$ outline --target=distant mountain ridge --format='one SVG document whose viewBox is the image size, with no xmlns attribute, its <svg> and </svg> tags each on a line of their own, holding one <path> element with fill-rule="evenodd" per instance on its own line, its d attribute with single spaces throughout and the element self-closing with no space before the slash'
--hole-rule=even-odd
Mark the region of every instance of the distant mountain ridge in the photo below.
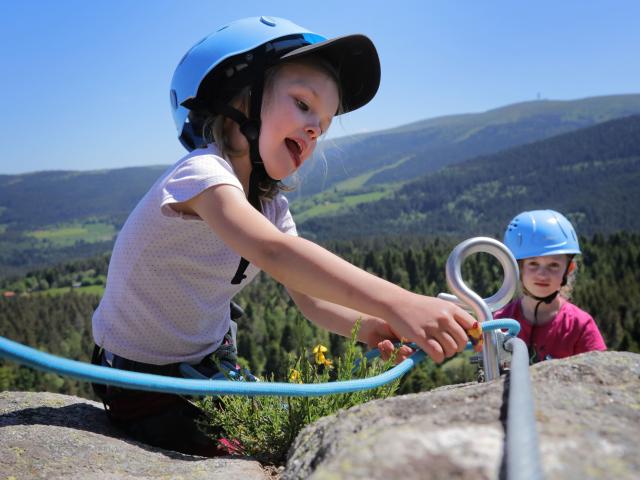
<svg viewBox="0 0 640 480">
<path fill-rule="evenodd" d="M 147 190 L 167 168 L 167 166 L 148 166 L 83 172 L 71 171 L 47 171 L 18 175 L 0 175 L 0 224 L 4 224 L 7 229 L 16 231 L 53 225 L 58 223 L 97 217 L 117 224 L 123 221 Z"/>
<path fill-rule="evenodd" d="M 366 181 L 366 185 L 410 180 L 443 167 L 480 155 L 494 153 L 517 145 L 521 145 L 618 118 L 640 113 L 640 94 L 630 94 L 595 97 L 568 101 L 540 100 L 514 104 L 479 113 L 444 116 L 421 121 L 388 130 L 338 139 L 334 148 L 325 148 L 326 170 L 322 161 L 316 161 L 304 166 L 301 174 L 304 178 L 300 190 L 300 195 L 307 196 L 329 188 L 347 178 L 392 165 L 405 157 L 409 158 L 396 166 L 374 175 Z"/>
<path fill-rule="evenodd" d="M 536 101 L 507 106 L 485 112 L 435 118 L 384 131 L 338 139 L 335 148 L 325 148 L 328 165 L 327 177 L 308 171 L 315 167 L 305 165 L 307 177 L 297 193 L 289 194 L 293 209 L 302 231 L 323 239 L 367 232 L 405 232 L 404 227 L 396 229 L 393 224 L 384 223 L 386 212 L 380 217 L 380 228 L 375 228 L 379 218 L 363 206 L 363 210 L 353 210 L 354 206 L 368 202 L 378 208 L 391 209 L 398 204 L 396 223 L 417 226 L 415 233 L 459 233 L 482 218 L 471 215 L 473 209 L 465 210 L 463 200 L 452 200 L 436 185 L 430 185 L 430 192 L 443 194 L 453 212 L 447 215 L 456 221 L 431 220 L 422 226 L 417 225 L 427 215 L 422 209 L 406 205 L 396 199 L 411 196 L 410 187 L 394 195 L 395 203 L 370 203 L 388 197 L 404 183 L 427 174 L 431 177 L 439 168 L 522 144 L 621 116 L 629 112 L 640 114 L 640 95 L 632 94 L 564 101 Z M 0 277 L 103 252 L 110 249 L 115 234 L 138 201 L 168 166 L 164 165 L 84 172 L 64 171 L 48 171 L 17 175 L 0 175 Z M 361 220 L 345 224 L 341 232 L 331 227 L 349 219 L 348 209 L 365 213 L 370 224 L 355 228 Z M 320 189 L 322 185 L 329 186 L 321 196 L 309 196 L 314 191 Z M 633 218 L 629 223 L 619 222 L 620 228 L 635 228 Z M 552 200 L 559 192 L 549 192 Z M 328 221 L 321 220 L 326 215 L 332 215 Z M 460 216 L 464 210 L 470 219 Z"/>
<path fill-rule="evenodd" d="M 523 210 L 551 208 L 561 211 L 571 218 L 581 234 L 608 233 L 621 230 L 640 231 L 640 218 L 637 214 L 640 201 L 640 114 L 611 121 L 530 144 L 519 146 L 491 155 L 482 156 L 444 168 L 405 185 L 389 198 L 360 205 L 343 214 L 309 219 L 298 227 L 303 234 L 320 239 L 339 239 L 386 234 L 447 235 L 490 235 L 501 232 L 511 217 Z"/>
</svg>

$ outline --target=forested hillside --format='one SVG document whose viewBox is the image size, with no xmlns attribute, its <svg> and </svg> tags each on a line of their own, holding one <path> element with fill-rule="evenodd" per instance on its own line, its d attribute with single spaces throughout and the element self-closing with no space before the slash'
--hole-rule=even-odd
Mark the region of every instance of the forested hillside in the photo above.
<svg viewBox="0 0 640 480">
<path fill-rule="evenodd" d="M 477 114 L 456 115 L 426 120 L 394 129 L 324 142 L 314 163 L 309 161 L 300 176 L 307 179 L 289 196 L 300 221 L 343 212 L 357 205 L 390 197 L 402 183 L 438 168 L 484 154 L 591 125 L 640 111 L 640 95 L 618 95 L 569 101 L 538 101 L 512 105 Z M 83 172 L 52 171 L 17 175 L 0 175 L 0 278 L 23 274 L 29 270 L 110 251 L 116 234 L 128 214 L 167 166 L 155 166 Z M 462 208 L 438 230 L 429 230 L 439 223 L 428 219 L 429 229 L 421 230 L 461 234 L 466 232 L 458 220 L 471 214 L 464 206 L 464 198 L 475 202 L 474 191 L 465 192 L 461 200 Z M 421 219 L 423 214 L 401 200 L 400 223 L 408 224 Z M 429 199 L 454 208 L 458 204 L 445 192 L 443 197 Z M 338 229 L 346 236 L 365 233 L 356 221 L 357 229 Z M 557 191 L 549 188 L 545 194 L 554 202 Z M 327 163 L 326 176 L 323 167 L 323 153 Z M 394 231 L 385 224 L 382 231 Z M 439 188 L 432 188 L 430 192 L 439 194 Z M 307 233 L 316 227 L 309 223 Z M 324 189 L 321 195 L 309 195 Z M 403 192 L 393 202 L 406 196 Z M 315 162 L 318 170 L 310 171 Z"/>
<path fill-rule="evenodd" d="M 0 278 L 23 273 L 30 268 L 42 267 L 110 251 L 115 235 L 128 215 L 149 188 L 167 167 L 158 166 L 84 172 L 52 171 L 20 175 L 0 175 Z"/>
<path fill-rule="evenodd" d="M 105 256 L 35 272 L 17 281 L 0 284 L 3 289 L 21 287 L 26 294 L 0 299 L 0 333 L 8 338 L 66 357 L 88 361 L 93 346 L 90 321 L 92 312 L 100 299 L 97 295 L 80 293 L 82 288 L 73 289 L 67 285 L 84 278 L 87 284 L 98 283 L 106 265 Z M 582 254 L 573 298 L 575 303 L 591 313 L 596 320 L 610 349 L 640 352 L 640 234 L 615 234 L 608 237 L 598 235 L 588 240 L 581 238 Z M 246 314 L 240 321 L 239 350 L 244 362 L 255 372 L 261 374 L 274 373 L 277 379 L 286 379 L 289 356 L 303 349 L 309 349 L 319 342 L 329 346 L 329 358 L 335 358 L 343 349 L 343 339 L 317 329 L 302 318 L 281 287 L 264 275 L 260 275 L 236 300 L 244 307 Z M 393 240 L 385 239 L 331 243 L 330 248 L 355 264 L 416 292 L 434 295 L 447 289 L 444 274 L 446 260 L 455 243 L 450 239 L 430 239 L 411 237 Z M 45 390 L 91 396 L 88 384 L 34 371 L 0 359 L 0 390 L 12 389 Z M 437 385 L 472 380 L 475 370 L 466 357 L 457 357 L 438 367 L 427 361 L 403 380 L 401 392 L 425 390 Z M 488 255 L 475 255 L 466 260 L 463 270 L 465 279 L 471 287 L 486 297 L 497 289 L 501 280 L 500 266 Z"/>
<path fill-rule="evenodd" d="M 438 171 L 405 185 L 389 198 L 358 205 L 345 214 L 313 218 L 299 225 L 303 234 L 320 239 L 344 239 L 389 233 L 429 235 L 492 235 L 501 232 L 512 217 L 523 210 L 552 208 L 567 215 L 581 234 L 608 233 L 619 231 L 640 231 L 640 218 L 636 213 L 640 200 L 640 116 L 630 116 L 488 156 L 480 157 Z"/>
<path fill-rule="evenodd" d="M 326 162 L 317 162 L 303 167 L 302 175 L 305 179 L 300 189 L 300 195 L 309 196 L 331 188 L 340 182 L 370 172 L 364 186 L 401 181 L 412 180 L 447 165 L 455 164 L 479 155 L 490 154 L 512 147 L 529 143 L 590 126 L 613 119 L 640 113 L 640 95 L 614 95 L 567 101 L 541 100 L 514 104 L 479 113 L 471 113 L 434 118 L 388 130 L 338 139 L 334 148 L 330 143 L 325 149 Z"/>
<path fill-rule="evenodd" d="M 142 196 L 168 166 L 152 166 L 85 172 L 61 171 L 50 171 L 19 175 L 0 175 L 0 204 L 3 208 L 0 217 L 7 231 L 18 230 L 25 230 L 68 221 L 72 219 L 100 218 L 110 222 L 121 223 Z"/>
</svg>

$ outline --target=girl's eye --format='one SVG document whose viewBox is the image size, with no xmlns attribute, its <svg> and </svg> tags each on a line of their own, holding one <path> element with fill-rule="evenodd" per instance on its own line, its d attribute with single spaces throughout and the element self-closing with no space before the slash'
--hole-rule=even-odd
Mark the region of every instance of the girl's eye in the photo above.
<svg viewBox="0 0 640 480">
<path fill-rule="evenodd" d="M 309 108 L 307 104 L 300 100 L 296 100 L 296 104 L 300 110 L 304 111 L 305 112 L 309 110 Z"/>
</svg>

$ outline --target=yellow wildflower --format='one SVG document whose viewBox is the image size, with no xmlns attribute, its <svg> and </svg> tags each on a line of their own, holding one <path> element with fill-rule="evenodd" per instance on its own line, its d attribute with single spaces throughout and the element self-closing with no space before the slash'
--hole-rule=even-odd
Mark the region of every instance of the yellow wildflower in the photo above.
<svg viewBox="0 0 640 480">
<path fill-rule="evenodd" d="M 303 383 L 301 377 L 301 372 L 295 369 L 291 369 L 291 371 L 289 377 L 289 381 L 292 383 Z"/>
<path fill-rule="evenodd" d="M 315 357 L 316 364 L 331 368 L 332 364 L 332 360 L 327 359 L 324 354 L 329 350 L 324 346 L 320 344 L 313 348 L 313 352 Z"/>
</svg>

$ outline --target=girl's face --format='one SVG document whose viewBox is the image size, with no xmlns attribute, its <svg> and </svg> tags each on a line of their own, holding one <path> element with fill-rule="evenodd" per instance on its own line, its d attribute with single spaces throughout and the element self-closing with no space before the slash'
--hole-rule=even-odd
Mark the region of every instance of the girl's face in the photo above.
<svg viewBox="0 0 640 480">
<path fill-rule="evenodd" d="M 521 277 L 523 284 L 530 293 L 539 297 L 545 297 L 561 289 L 563 277 L 567 267 L 568 257 L 563 254 L 559 255 L 553 255 L 527 258 L 522 261 L 521 269 Z"/>
<path fill-rule="evenodd" d="M 322 70 L 306 64 L 292 63 L 283 65 L 275 74 L 270 86 L 266 91 L 261 116 L 262 122 L 259 142 L 261 155 L 267 172 L 273 179 L 281 180 L 293 173 L 311 156 L 316 146 L 318 138 L 327 130 L 339 106 L 339 92 L 335 80 Z"/>
</svg>

